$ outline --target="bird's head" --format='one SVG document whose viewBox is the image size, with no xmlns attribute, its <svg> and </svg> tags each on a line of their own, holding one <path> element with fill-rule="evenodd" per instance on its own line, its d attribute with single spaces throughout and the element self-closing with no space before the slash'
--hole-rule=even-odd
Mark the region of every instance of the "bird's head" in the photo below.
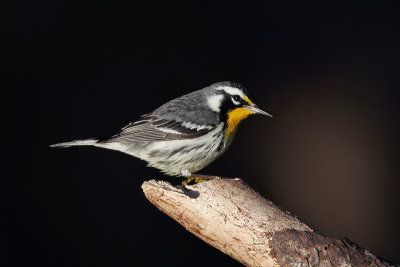
<svg viewBox="0 0 400 267">
<path fill-rule="evenodd" d="M 227 126 L 227 132 L 226 130 L 227 137 L 233 136 L 236 131 L 237 127 L 241 121 L 247 117 L 252 114 L 260 114 L 272 117 L 269 113 L 261 109 L 254 103 L 254 99 L 251 95 L 242 85 L 229 82 L 221 82 L 212 85 L 213 91 L 208 97 L 208 105 L 214 112 L 218 113 L 221 119 L 226 122 Z"/>
</svg>

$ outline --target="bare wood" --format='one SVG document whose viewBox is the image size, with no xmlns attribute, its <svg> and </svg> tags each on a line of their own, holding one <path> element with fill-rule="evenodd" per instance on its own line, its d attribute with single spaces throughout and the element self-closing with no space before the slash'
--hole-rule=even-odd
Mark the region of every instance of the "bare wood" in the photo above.
<svg viewBox="0 0 400 267">
<path fill-rule="evenodd" d="M 148 200 L 199 238 L 247 266 L 391 266 L 389 263 L 377 257 L 348 240 L 340 240 L 328 237 L 316 232 L 293 216 L 262 197 L 240 179 L 217 179 L 188 187 L 190 191 L 183 190 L 163 181 L 157 181 L 153 180 L 144 182 L 142 188 Z"/>
</svg>

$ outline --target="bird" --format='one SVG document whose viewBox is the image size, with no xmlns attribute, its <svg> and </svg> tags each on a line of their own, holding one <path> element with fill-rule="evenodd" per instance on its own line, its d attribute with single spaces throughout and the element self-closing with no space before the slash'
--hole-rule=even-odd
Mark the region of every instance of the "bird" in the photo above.
<svg viewBox="0 0 400 267">
<path fill-rule="evenodd" d="M 162 105 L 153 111 L 144 115 L 138 120 L 130 123 L 124 127 L 116 134 L 109 137 L 77 140 L 49 145 L 53 147 L 92 146 L 119 151 L 143 160 L 147 162 L 149 167 L 153 167 L 170 176 L 183 177 L 182 186 L 184 187 L 192 182 L 197 183 L 208 180 L 207 176 L 194 175 L 222 155 L 232 143 L 239 124 L 242 120 L 253 114 L 259 114 L 273 117 L 269 113 L 258 107 L 249 91 L 242 84 L 227 81 L 215 83 L 209 86 L 174 99 Z"/>
</svg>

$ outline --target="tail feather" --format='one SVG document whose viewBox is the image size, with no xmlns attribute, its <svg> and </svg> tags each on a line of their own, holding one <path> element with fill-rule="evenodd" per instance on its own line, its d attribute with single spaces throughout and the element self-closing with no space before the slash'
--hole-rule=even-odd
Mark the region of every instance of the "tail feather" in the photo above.
<svg viewBox="0 0 400 267">
<path fill-rule="evenodd" d="M 80 146 L 89 146 L 94 145 L 99 141 L 95 139 L 86 139 L 84 140 L 76 140 L 68 142 L 59 143 L 50 145 L 50 147 L 63 147 Z"/>
</svg>

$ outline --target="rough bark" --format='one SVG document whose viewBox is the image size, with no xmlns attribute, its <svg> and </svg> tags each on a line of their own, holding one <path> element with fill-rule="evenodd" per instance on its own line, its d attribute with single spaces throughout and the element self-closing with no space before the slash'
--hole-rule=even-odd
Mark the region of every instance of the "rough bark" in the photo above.
<svg viewBox="0 0 400 267">
<path fill-rule="evenodd" d="M 142 188 L 148 200 L 199 238 L 247 266 L 393 266 L 387 262 L 375 256 L 371 253 L 346 239 L 342 240 L 327 237 L 313 230 L 295 217 L 262 197 L 240 179 L 217 179 L 187 187 L 191 190 L 184 190 L 180 187 L 175 187 L 166 182 L 152 180 L 143 183 Z"/>
</svg>

